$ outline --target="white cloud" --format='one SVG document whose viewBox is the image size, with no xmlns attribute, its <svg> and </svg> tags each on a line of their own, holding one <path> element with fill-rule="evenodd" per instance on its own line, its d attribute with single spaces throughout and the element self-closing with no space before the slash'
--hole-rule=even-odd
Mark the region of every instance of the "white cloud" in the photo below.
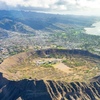
<svg viewBox="0 0 100 100">
<path fill-rule="evenodd" d="M 16 0 L 18 1 L 10 0 L 0 0 L 0 2 L 4 2 L 8 5 L 13 6 L 17 6 L 18 3 L 23 3 L 23 0 Z"/>
<path fill-rule="evenodd" d="M 0 0 L 0 6 L 2 6 L 3 8 L 2 4 L 5 4 L 4 9 L 5 8 L 6 8 L 5 6 L 7 6 L 7 8 L 16 8 L 17 10 L 19 6 L 20 7 L 19 9 L 23 8 L 24 9 L 25 7 L 25 10 L 29 9 L 29 8 L 33 10 L 33 9 L 37 11 L 42 11 L 46 12 L 44 11 L 50 12 L 51 10 L 51 12 L 66 13 L 76 13 L 80 14 L 79 13 L 81 14 L 83 12 L 87 14 L 91 14 L 91 15 L 95 14 L 99 14 L 100 16 L 99 12 L 100 14 L 100 0 Z M 1 7 L 0 8 L 1 10 Z"/>
<path fill-rule="evenodd" d="M 43 7 L 47 6 L 47 7 L 52 4 L 53 4 L 58 0 L 0 0 L 1 3 L 1 1 L 6 3 L 7 5 L 14 6 L 21 5 L 22 6 L 26 6 L 39 7 Z"/>
<path fill-rule="evenodd" d="M 96 8 L 100 8 L 100 0 L 93 0 L 95 1 L 90 0 L 86 0 L 82 1 L 84 0 L 79 0 L 79 2 L 78 2 L 81 7 Z"/>
</svg>

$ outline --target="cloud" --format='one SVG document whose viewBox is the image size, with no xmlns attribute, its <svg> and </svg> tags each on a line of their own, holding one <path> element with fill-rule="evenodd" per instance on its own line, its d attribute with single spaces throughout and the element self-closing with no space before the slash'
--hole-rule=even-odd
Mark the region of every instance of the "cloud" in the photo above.
<svg viewBox="0 0 100 100">
<path fill-rule="evenodd" d="M 100 12 L 100 0 L 0 0 L 0 9 L 16 9 L 36 11 L 48 12 L 57 13 L 63 13 L 82 14 L 82 12 L 84 13 L 93 15 L 94 14 L 99 14 Z"/>
<path fill-rule="evenodd" d="M 0 2 L 0 9 L 3 9 L 1 10 L 6 9 L 7 9 L 7 6 L 5 2 Z"/>
</svg>

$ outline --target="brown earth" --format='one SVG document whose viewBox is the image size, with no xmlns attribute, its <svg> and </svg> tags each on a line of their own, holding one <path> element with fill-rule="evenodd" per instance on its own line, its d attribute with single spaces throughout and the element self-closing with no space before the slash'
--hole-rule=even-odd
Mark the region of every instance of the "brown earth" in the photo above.
<svg viewBox="0 0 100 100">
<path fill-rule="evenodd" d="M 52 50 L 48 49 L 50 50 L 44 50 L 33 52 L 33 51 L 25 53 L 21 53 L 17 55 L 15 55 L 4 60 L 2 64 L 0 64 L 0 72 L 2 72 L 4 76 L 10 80 L 14 80 L 29 79 L 37 79 L 50 80 L 61 81 L 74 82 L 78 81 L 81 82 L 83 81 L 88 82 L 91 78 L 96 76 L 100 74 L 100 71 L 98 66 L 99 64 L 99 56 L 90 54 L 90 53 L 86 55 L 84 54 L 81 55 L 82 51 L 80 51 L 76 53 L 73 52 L 73 55 L 71 51 L 63 50 L 62 51 L 56 50 Z M 63 63 L 63 60 L 66 60 L 67 62 L 68 63 Z M 81 64 L 78 62 L 82 62 L 83 64 L 79 65 Z M 49 56 L 54 55 L 51 57 Z M 80 64 L 77 66 L 75 65 Z M 84 50 L 83 53 L 85 52 Z M 68 53 L 69 52 L 71 53 Z M 76 63 L 77 62 L 79 63 Z"/>
</svg>

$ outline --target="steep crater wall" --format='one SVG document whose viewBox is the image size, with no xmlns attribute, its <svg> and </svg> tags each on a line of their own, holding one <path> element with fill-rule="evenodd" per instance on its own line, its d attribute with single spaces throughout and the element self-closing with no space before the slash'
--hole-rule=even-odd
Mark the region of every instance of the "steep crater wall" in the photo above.
<svg viewBox="0 0 100 100">
<path fill-rule="evenodd" d="M 38 80 L 28 80 L 26 79 L 18 81 L 12 81 L 8 80 L 2 76 L 2 73 L 0 73 L 0 100 L 99 100 L 100 98 L 100 76 L 93 78 L 94 81 L 92 81 L 88 84 L 87 84 L 83 82 L 73 82 L 69 83 L 57 81 L 47 80 L 48 81 Z"/>
<path fill-rule="evenodd" d="M 100 56 L 89 52 L 90 51 L 76 49 L 71 50 L 63 49 L 49 49 L 45 50 L 37 50 L 36 53 L 37 54 L 42 57 L 47 55 L 54 54 L 54 56 L 59 55 L 67 55 L 65 56 L 70 55 L 75 55 L 86 56 L 94 58 L 100 59 Z"/>
</svg>

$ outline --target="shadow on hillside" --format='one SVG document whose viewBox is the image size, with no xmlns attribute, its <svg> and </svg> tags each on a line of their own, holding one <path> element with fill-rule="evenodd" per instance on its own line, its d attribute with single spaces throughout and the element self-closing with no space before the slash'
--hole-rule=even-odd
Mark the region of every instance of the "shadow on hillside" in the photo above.
<svg viewBox="0 0 100 100">
<path fill-rule="evenodd" d="M 35 81 L 37 80 L 28 80 L 26 79 L 18 81 L 12 81 L 8 80 L 5 78 L 4 78 L 2 73 L 0 73 L 0 100 L 51 100 L 51 99 L 48 92 L 47 93 L 47 89 L 45 83 L 44 84 L 43 80 Z"/>
<path fill-rule="evenodd" d="M 0 100 L 55 100 L 60 97 L 60 99 L 58 100 L 65 100 L 65 97 L 68 100 L 74 100 L 70 98 L 72 97 L 76 100 L 78 99 L 78 97 L 83 99 L 80 100 L 86 100 L 86 98 L 93 100 L 97 100 L 96 98 L 98 97 L 99 99 L 98 100 L 100 99 L 100 76 L 94 78 L 92 79 L 95 81 L 91 81 L 90 84 L 86 85 L 88 84 L 81 82 L 82 83 L 76 82 L 72 82 L 68 84 L 69 83 L 63 82 L 57 82 L 51 81 L 47 80 L 49 81 L 37 80 L 28 80 L 26 79 L 18 81 L 12 81 L 8 80 L 5 78 L 4 78 L 2 73 L 0 73 Z M 76 97 L 77 95 L 77 99 L 75 99 Z M 96 78 L 96 80 L 94 79 Z M 70 88 L 70 92 L 69 90 Z"/>
</svg>

